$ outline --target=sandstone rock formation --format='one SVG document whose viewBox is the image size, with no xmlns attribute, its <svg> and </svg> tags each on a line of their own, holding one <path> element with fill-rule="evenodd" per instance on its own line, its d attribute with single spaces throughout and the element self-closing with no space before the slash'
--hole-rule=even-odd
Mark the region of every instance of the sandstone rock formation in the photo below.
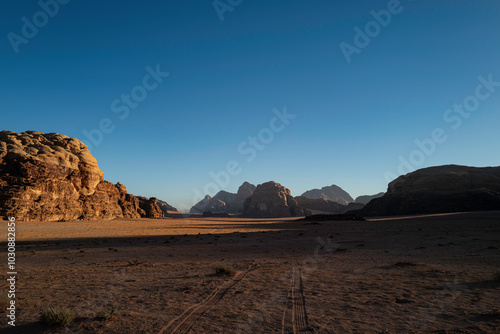
<svg viewBox="0 0 500 334">
<path fill-rule="evenodd" d="M 37 220 L 54 221 L 61 220 L 128 217 L 133 218 L 159 216 L 153 199 L 142 200 L 127 193 L 125 186 L 119 183 L 115 185 L 103 180 L 103 173 L 99 168 L 97 162 L 84 144 L 77 139 L 54 133 L 49 134 L 33 131 L 18 133 L 3 130 L 0 134 L 0 217 L 12 216 L 19 220 Z"/>
<path fill-rule="evenodd" d="M 257 186 L 252 196 L 251 196 L 244 201 L 243 216 L 248 217 L 261 218 L 297 217 L 304 216 L 307 214 L 304 210 L 291 195 L 290 190 L 275 182 L 271 181 Z"/>
<path fill-rule="evenodd" d="M 364 204 L 365 205 L 367 204 L 373 199 L 382 197 L 385 193 L 384 192 L 380 192 L 380 193 L 373 195 L 367 195 L 359 196 L 355 199 L 354 203 Z"/>
<path fill-rule="evenodd" d="M 255 185 L 253 185 L 245 181 L 239 188 L 237 194 L 230 193 L 226 191 L 219 191 L 213 198 L 208 195 L 206 195 L 204 199 L 196 204 L 190 209 L 190 213 L 202 213 L 206 211 L 209 211 L 213 213 L 223 212 L 230 213 L 241 213 L 243 209 L 243 203 L 245 199 L 252 195 L 255 189 Z"/>
<path fill-rule="evenodd" d="M 177 208 L 174 207 L 168 204 L 168 203 L 158 199 L 157 201 L 158 205 L 165 216 L 170 213 L 173 213 L 178 212 Z"/>
<path fill-rule="evenodd" d="M 300 196 L 303 196 L 312 199 L 322 199 L 331 201 L 336 202 L 340 204 L 346 205 L 349 203 L 354 202 L 354 199 L 345 191 L 341 188 L 335 185 L 324 187 L 320 189 L 314 189 L 307 191 Z"/>
<path fill-rule="evenodd" d="M 500 167 L 489 167 L 481 168 L 452 165 L 446 165 L 421 169 L 397 178 L 389 184 L 387 193 L 383 197 L 372 200 L 366 207 L 361 210 L 352 212 L 366 216 L 379 216 L 454 212 L 465 211 L 500 210 Z"/>
</svg>

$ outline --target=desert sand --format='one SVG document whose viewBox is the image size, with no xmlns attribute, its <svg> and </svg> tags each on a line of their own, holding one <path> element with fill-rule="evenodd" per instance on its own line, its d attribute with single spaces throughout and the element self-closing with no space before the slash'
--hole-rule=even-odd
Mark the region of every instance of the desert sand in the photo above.
<svg viewBox="0 0 500 334">
<path fill-rule="evenodd" d="M 286 219 L 180 218 L 97 221 L 43 222 L 17 222 L 17 327 L 8 328 L 5 316 L 1 324 L 1 333 L 496 333 L 500 332 L 500 211 L 415 217 L 381 218 L 352 222 L 309 222 Z M 49 307 L 67 307 L 77 315 L 75 321 L 66 328 L 46 328 L 39 322 L 40 314 Z M 215 265 L 231 265 L 235 270 L 234 275 L 215 275 Z M 7 264 L 6 242 L 0 255 Z M 8 283 L 2 281 L 0 288 L 5 291 Z M 6 231 L 7 222 L 2 222 L 2 228 Z"/>
</svg>

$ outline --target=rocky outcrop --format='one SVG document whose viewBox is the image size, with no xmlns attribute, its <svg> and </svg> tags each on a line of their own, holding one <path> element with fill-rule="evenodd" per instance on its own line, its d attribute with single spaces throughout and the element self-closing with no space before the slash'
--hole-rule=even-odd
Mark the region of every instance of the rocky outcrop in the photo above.
<svg viewBox="0 0 500 334">
<path fill-rule="evenodd" d="M 252 195 L 256 187 L 248 182 L 244 182 L 239 188 L 237 194 L 226 192 L 228 191 L 220 191 L 212 198 L 207 194 L 204 199 L 196 204 L 190 209 L 190 213 L 201 213 L 207 211 L 214 213 L 220 212 L 233 213 L 241 213 L 243 209 L 243 203 L 245 199 Z"/>
<path fill-rule="evenodd" d="M 174 213 L 178 212 L 177 208 L 174 207 L 168 204 L 168 203 L 158 199 L 157 202 L 158 205 L 161 210 L 165 216 L 170 213 Z"/>
<path fill-rule="evenodd" d="M 251 196 L 244 201 L 243 210 L 243 216 L 247 217 L 260 218 L 298 217 L 308 214 L 304 210 L 291 195 L 290 190 L 275 182 L 271 181 L 257 186 L 252 196 Z"/>
<path fill-rule="evenodd" d="M 367 195 L 359 196 L 355 199 L 354 203 L 367 205 L 365 204 L 367 204 L 373 199 L 382 197 L 385 193 L 384 192 L 380 192 L 380 193 L 373 195 Z"/>
<path fill-rule="evenodd" d="M 161 218 L 165 217 L 163 212 L 158 204 L 158 200 L 157 199 L 153 197 L 149 198 L 142 197 L 138 197 L 139 201 L 139 206 L 145 213 L 145 217 L 150 218 Z"/>
<path fill-rule="evenodd" d="M 80 219 L 108 219 L 122 217 L 130 218 L 149 217 L 157 217 L 158 215 L 153 203 L 141 205 L 141 200 L 127 193 L 125 186 L 119 183 L 115 185 L 103 180 L 103 173 L 99 168 L 96 160 L 83 143 L 76 139 L 55 133 L 48 134 L 32 131 L 17 133 L 3 130 L 0 134 L 0 217 L 12 216 L 19 220 L 39 220 L 50 221 Z"/>
<path fill-rule="evenodd" d="M 451 165 L 421 169 L 397 178 L 389 184 L 387 192 L 383 197 L 370 201 L 366 207 L 354 213 L 366 216 L 381 216 L 436 213 L 489 210 L 500 210 L 500 167 L 489 167 L 481 168 Z"/>
<path fill-rule="evenodd" d="M 300 196 L 306 197 L 312 199 L 322 199 L 339 203 L 339 204 L 346 205 L 349 203 L 354 202 L 354 199 L 345 191 L 341 188 L 335 185 L 324 187 L 320 189 L 313 189 L 305 192 Z"/>
<path fill-rule="evenodd" d="M 189 213 L 203 213 L 209 202 L 212 196 L 206 195 L 203 199 L 196 204 L 190 209 Z"/>
</svg>

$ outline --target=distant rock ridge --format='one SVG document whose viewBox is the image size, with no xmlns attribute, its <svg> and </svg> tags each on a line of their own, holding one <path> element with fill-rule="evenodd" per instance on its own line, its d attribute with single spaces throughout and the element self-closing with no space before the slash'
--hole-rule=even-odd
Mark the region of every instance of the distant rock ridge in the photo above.
<svg viewBox="0 0 500 334">
<path fill-rule="evenodd" d="M 353 213 L 366 216 L 382 216 L 455 212 L 466 211 L 500 210 L 500 167 L 473 167 L 453 165 L 446 165 L 421 169 L 397 178 L 388 185 L 388 190 L 384 196 L 372 200 L 362 209 Z"/>
<path fill-rule="evenodd" d="M 382 197 L 385 193 L 384 192 L 380 192 L 380 193 L 373 195 L 365 195 L 359 196 L 355 199 L 354 203 L 367 205 L 365 204 L 367 204 L 373 199 Z"/>
<path fill-rule="evenodd" d="M 300 217 L 308 214 L 297 202 L 291 195 L 291 191 L 278 183 L 271 181 L 257 186 L 253 194 L 244 201 L 243 210 L 243 217 L 260 218 Z"/>
<path fill-rule="evenodd" d="M 51 221 L 81 219 L 108 219 L 117 218 L 164 217 L 156 199 L 139 197 L 128 194 L 125 186 L 119 183 L 115 184 L 104 180 L 103 172 L 99 168 L 96 160 L 82 142 L 77 139 L 55 133 L 46 134 L 41 132 L 31 131 L 20 133 L 3 130 L 0 134 L 0 217 L 12 216 L 19 220 Z"/>
<path fill-rule="evenodd" d="M 208 195 L 202 200 L 196 204 L 190 209 L 190 213 L 201 213 L 205 212 L 220 213 L 241 213 L 243 209 L 243 203 L 245 199 L 252 195 L 256 187 L 248 182 L 244 182 L 239 188 L 237 194 L 227 192 L 223 190 L 218 192 L 213 198 Z"/>
<path fill-rule="evenodd" d="M 327 186 L 320 189 L 313 189 L 305 192 L 300 196 L 306 197 L 312 199 L 322 199 L 339 203 L 340 204 L 347 205 L 355 200 L 344 190 L 338 186 L 334 185 L 330 185 L 332 186 Z"/>
<path fill-rule="evenodd" d="M 311 199 L 303 196 L 299 196 L 294 198 L 300 206 L 304 208 L 305 211 L 310 211 L 314 214 L 323 213 L 339 214 L 343 214 L 351 210 L 361 209 L 365 205 L 358 203 L 350 203 L 347 205 L 340 204 L 336 202 L 331 201 L 320 198 L 316 199 Z"/>
</svg>

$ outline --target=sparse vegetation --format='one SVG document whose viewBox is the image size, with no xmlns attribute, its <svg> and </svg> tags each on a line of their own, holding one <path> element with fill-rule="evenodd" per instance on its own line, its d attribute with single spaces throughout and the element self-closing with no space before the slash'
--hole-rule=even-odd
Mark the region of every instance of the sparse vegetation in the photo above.
<svg viewBox="0 0 500 334">
<path fill-rule="evenodd" d="M 113 320 L 119 317 L 120 315 L 119 309 L 115 306 L 113 306 L 111 310 L 109 312 L 105 311 L 101 312 L 97 315 L 97 318 L 99 318 L 103 320 Z"/>
<path fill-rule="evenodd" d="M 129 261 L 129 265 L 132 266 L 136 266 L 141 264 L 144 262 L 137 260 L 139 259 L 135 259 L 131 261 Z"/>
<path fill-rule="evenodd" d="M 70 324 L 74 320 L 75 316 L 73 312 L 67 308 L 63 307 L 61 308 L 50 308 L 43 312 L 40 321 L 44 324 L 49 326 L 60 327 L 64 327 Z"/>
<path fill-rule="evenodd" d="M 235 273 L 235 271 L 233 267 L 229 265 L 218 265 L 215 267 L 215 271 L 217 275 L 234 275 Z"/>
</svg>

